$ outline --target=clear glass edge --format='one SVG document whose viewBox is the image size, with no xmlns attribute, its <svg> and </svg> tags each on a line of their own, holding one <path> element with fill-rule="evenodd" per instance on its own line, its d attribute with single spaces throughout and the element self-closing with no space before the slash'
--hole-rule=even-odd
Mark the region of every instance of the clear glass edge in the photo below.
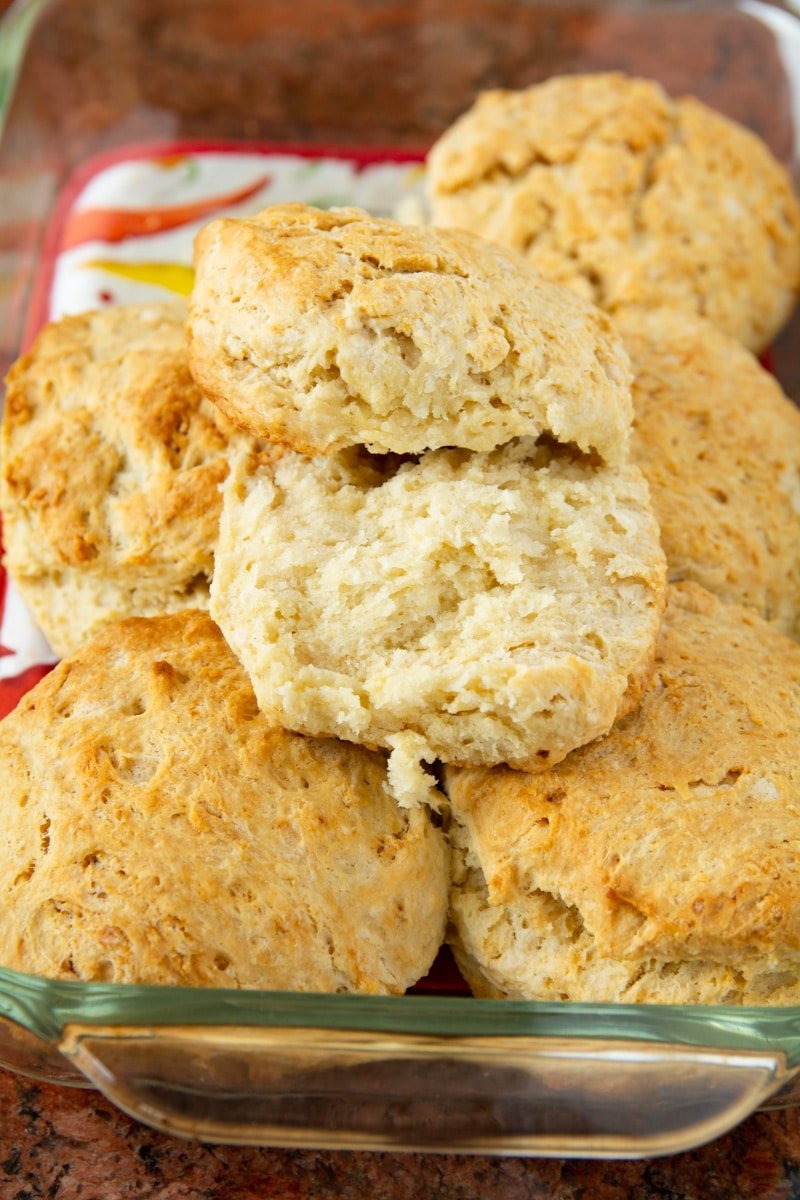
<svg viewBox="0 0 800 1200">
<path fill-rule="evenodd" d="M 67 1025 L 146 1027 L 177 1026 L 320 1028 L 437 1036 L 446 1039 L 457 1037 L 557 1037 L 655 1042 L 719 1049 L 757 1050 L 784 1053 L 788 1068 L 800 1065 L 800 1007 L 783 1008 L 581 1003 L 552 1001 L 481 1000 L 466 996 L 410 995 L 395 997 L 93 983 L 51 980 L 0 968 L 0 1013 L 42 1039 L 56 1045 Z"/>
<path fill-rule="evenodd" d="M 51 0 L 16 0 L 0 18 L 0 137 L 2 137 L 15 88 L 16 83 L 30 37 L 36 22 Z"/>
<path fill-rule="evenodd" d="M 70 1026 L 61 1049 L 73 1064 L 121 1109 L 166 1131 L 213 1141 L 357 1149 L 403 1149 L 593 1157 L 646 1156 L 682 1151 L 720 1135 L 785 1089 L 791 1077 L 780 1054 L 624 1042 L 545 1038 L 443 1038 L 309 1029 L 193 1029 L 137 1031 Z M 660 1098 L 654 1109 L 648 1103 L 655 1090 Z M 421 1071 L 427 1084 L 420 1092 Z M 431 1113 L 430 1098 L 439 1100 Z"/>
</svg>

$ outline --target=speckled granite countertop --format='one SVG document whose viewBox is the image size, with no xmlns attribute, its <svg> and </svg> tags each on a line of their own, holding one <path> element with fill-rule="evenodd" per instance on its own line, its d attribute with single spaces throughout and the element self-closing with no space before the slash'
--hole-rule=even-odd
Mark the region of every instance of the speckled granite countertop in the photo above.
<svg viewBox="0 0 800 1200">
<path fill-rule="evenodd" d="M 336 1196 L 352 1200 L 673 1200 L 790 1200 L 800 1196 L 800 1109 L 755 1115 L 731 1134 L 693 1153 L 643 1162 L 592 1162 L 438 1155 L 294 1151 L 199 1145 L 161 1135 L 129 1119 L 97 1093 L 51 1087 L 0 1072 L 0 1200 L 272 1200 L 327 1200 Z"/>
</svg>

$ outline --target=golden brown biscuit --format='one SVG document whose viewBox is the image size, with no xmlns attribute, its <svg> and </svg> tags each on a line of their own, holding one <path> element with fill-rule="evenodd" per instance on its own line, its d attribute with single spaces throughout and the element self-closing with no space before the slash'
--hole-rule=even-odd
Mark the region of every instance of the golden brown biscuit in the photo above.
<svg viewBox="0 0 800 1200">
<path fill-rule="evenodd" d="M 308 458 L 288 449 L 268 463 L 244 452 L 234 461 L 226 486 L 212 591 L 212 613 L 250 676 L 260 705 L 272 721 L 300 731 L 393 748 L 389 780 L 404 804 L 424 800 L 430 780 L 419 768 L 420 759 L 543 767 L 606 730 L 637 698 L 650 671 L 664 601 L 665 564 L 645 482 L 636 467 L 606 468 L 559 447 L 522 441 L 483 455 L 459 450 L 430 451 L 418 460 L 373 459 L 364 452 Z"/>
<path fill-rule="evenodd" d="M 305 453 L 329 453 L 360 443 L 375 452 L 419 453 L 428 448 L 451 446 L 487 451 L 516 437 L 546 433 L 617 463 L 626 456 L 630 422 L 629 369 L 626 357 L 606 317 L 565 291 L 543 280 L 516 256 L 457 232 L 439 232 L 376 219 L 356 208 L 325 211 L 294 204 L 272 207 L 253 218 L 212 220 L 196 237 L 196 281 L 189 308 L 190 364 L 195 378 L 231 420 L 252 432 Z"/>
<path fill-rule="evenodd" d="M 632 454 L 648 481 L 672 581 L 692 579 L 722 598 L 751 606 L 787 634 L 800 638 L 800 412 L 784 395 L 776 380 L 744 348 L 702 318 L 668 309 L 649 313 L 638 311 L 617 314 L 617 323 L 633 362 L 635 377 L 633 392 L 635 416 Z"/>
<path fill-rule="evenodd" d="M 551 770 L 536 776 L 507 770 L 448 770 L 446 784 L 453 812 L 454 882 L 451 903 L 458 959 L 479 994 L 548 999 L 747 1004 L 800 1003 L 800 647 L 743 607 L 723 603 L 694 583 L 672 586 L 652 680 L 640 705 L 605 737 L 575 752 Z"/>
<path fill-rule="evenodd" d="M 259 712 L 247 678 L 209 617 L 197 611 L 159 618 L 132 619 L 109 628 L 40 683 L 0 725 L 0 758 L 3 763 L 3 817 L 0 841 L 0 963 L 17 970 L 68 979 L 323 991 L 401 992 L 427 970 L 443 937 L 447 886 L 445 841 L 424 810 L 404 812 L 387 796 L 385 756 L 329 740 L 312 740 L 272 727 Z"/>
<path fill-rule="evenodd" d="M 146 615 L 206 605 L 220 510 L 219 487 L 226 473 L 230 426 L 192 380 L 187 366 L 183 326 L 186 311 L 177 303 L 118 307 L 63 319 L 44 328 L 31 351 L 9 371 L 3 434 L 2 512 L 7 568 L 57 653 L 70 653 L 108 622 L 130 615 Z"/>
<path fill-rule="evenodd" d="M 800 284 L 800 209 L 787 173 L 755 135 L 691 98 L 672 101 L 657 83 L 612 73 L 555 78 L 523 91 L 489 91 L 440 138 L 428 156 L 433 223 L 468 230 L 522 252 L 545 275 L 571 287 L 610 313 L 629 305 L 677 307 L 699 312 L 756 352 L 770 342 L 794 306 Z"/>
</svg>

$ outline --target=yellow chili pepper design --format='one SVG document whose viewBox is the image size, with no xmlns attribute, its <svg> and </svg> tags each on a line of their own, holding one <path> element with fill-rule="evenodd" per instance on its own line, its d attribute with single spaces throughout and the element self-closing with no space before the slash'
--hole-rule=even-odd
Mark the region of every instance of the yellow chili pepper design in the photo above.
<svg viewBox="0 0 800 1200">
<path fill-rule="evenodd" d="M 109 260 L 91 260 L 82 265 L 88 268 L 99 269 L 116 276 L 135 282 L 156 286 L 180 295 L 187 296 L 191 291 L 194 280 L 194 270 L 185 264 L 156 262 L 134 263 Z"/>
</svg>

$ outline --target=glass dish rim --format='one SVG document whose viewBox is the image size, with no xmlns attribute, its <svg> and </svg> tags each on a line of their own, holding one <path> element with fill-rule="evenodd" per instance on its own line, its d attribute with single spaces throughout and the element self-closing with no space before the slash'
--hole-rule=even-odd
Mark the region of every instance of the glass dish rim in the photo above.
<svg viewBox="0 0 800 1200">
<path fill-rule="evenodd" d="M 683 1044 L 697 1047 L 783 1051 L 790 1066 L 800 1066 L 800 1006 L 775 1007 L 638 1004 L 561 1001 L 484 1000 L 465 995 L 368 996 L 53 980 L 0 967 L 0 1014 L 47 1041 L 57 1042 L 66 1025 L 186 1026 L 307 1027 L 434 1035 L 446 1042 L 459 1036 L 510 1037 L 547 1036 Z M 0 139 L 4 132 L 18 75 L 35 23 L 58 0 L 15 0 L 0 18 Z M 302 145 L 274 144 L 272 151 L 310 154 L 321 148 L 310 142 Z M 766 6 L 798 17 L 797 11 L 778 0 L 759 0 Z M 583 0 L 588 6 L 642 8 L 637 4 Z M 342 155 L 359 155 L 359 146 L 327 148 Z M 412 163 L 420 156 L 409 149 L 395 155 Z M 381 158 L 381 147 L 361 148 L 372 158 Z M 736 0 L 735 8 L 746 9 L 748 0 Z M 718 1 L 704 7 L 727 7 Z"/>
<path fill-rule="evenodd" d="M 0 968 L 0 1014 L 46 1042 L 57 1043 L 67 1025 L 138 1028 L 203 1026 L 207 1028 L 309 1028 L 442 1038 L 442 1044 L 461 1037 L 497 1038 L 542 1037 L 682 1045 L 698 1048 L 781 1052 L 790 1068 L 800 1066 L 800 1006 L 775 1007 L 682 1005 L 481 999 L 466 995 L 407 994 L 400 996 L 298 992 L 56 980 Z"/>
</svg>

